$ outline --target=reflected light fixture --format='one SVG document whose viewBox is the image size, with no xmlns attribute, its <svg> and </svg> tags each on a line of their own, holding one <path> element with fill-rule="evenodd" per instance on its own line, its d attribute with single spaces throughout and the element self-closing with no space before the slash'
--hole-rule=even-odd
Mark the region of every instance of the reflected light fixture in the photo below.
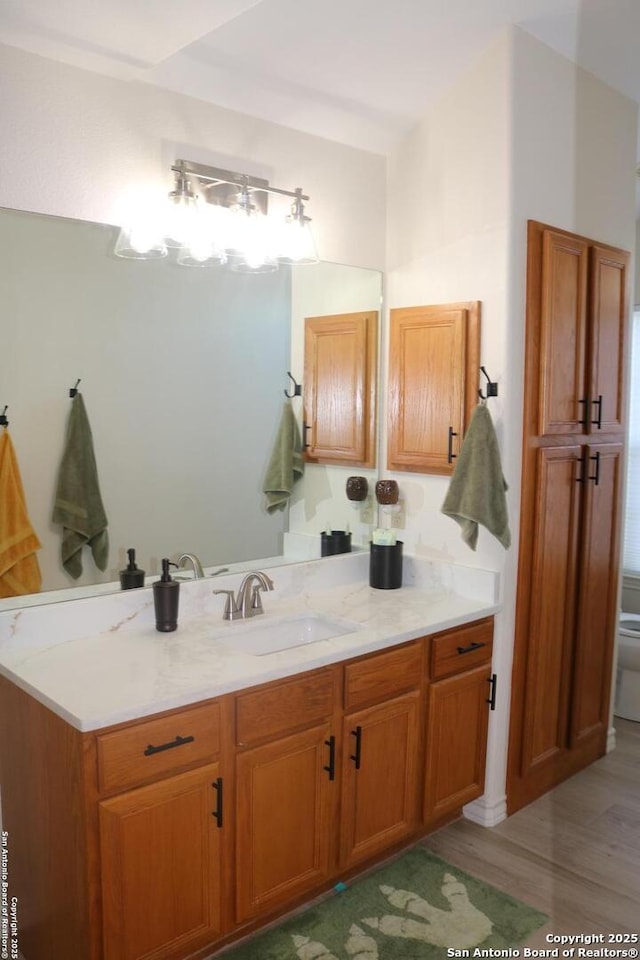
<svg viewBox="0 0 640 960">
<path fill-rule="evenodd" d="M 147 209 L 143 214 L 122 226 L 114 251 L 118 257 L 137 259 L 155 259 L 166 256 L 171 248 L 177 249 L 177 261 L 180 265 L 202 267 L 212 264 L 225 264 L 232 270 L 251 273 L 277 270 L 279 264 L 311 264 L 319 261 L 304 204 L 309 200 L 300 187 L 290 191 L 272 187 L 267 180 L 178 159 L 173 166 L 175 185 L 162 208 Z M 290 212 L 282 219 L 268 213 L 268 195 L 292 198 Z"/>
</svg>

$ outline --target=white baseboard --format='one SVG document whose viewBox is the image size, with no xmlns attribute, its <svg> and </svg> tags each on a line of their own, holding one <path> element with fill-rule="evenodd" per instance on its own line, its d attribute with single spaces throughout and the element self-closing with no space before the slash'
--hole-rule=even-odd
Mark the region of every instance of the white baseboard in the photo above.
<svg viewBox="0 0 640 960">
<path fill-rule="evenodd" d="M 606 753 L 608 754 L 616 748 L 616 734 L 615 727 L 611 726 L 608 730 L 606 746 Z"/>
<path fill-rule="evenodd" d="M 468 804 L 463 807 L 463 816 L 473 822 L 485 827 L 493 827 L 507 818 L 507 814 L 506 795 L 493 803 L 489 803 L 484 796 Z"/>
</svg>

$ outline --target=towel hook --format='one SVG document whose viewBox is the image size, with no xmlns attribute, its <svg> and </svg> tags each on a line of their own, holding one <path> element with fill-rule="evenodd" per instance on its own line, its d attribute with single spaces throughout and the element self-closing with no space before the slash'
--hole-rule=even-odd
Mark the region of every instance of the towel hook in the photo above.
<svg viewBox="0 0 640 960">
<path fill-rule="evenodd" d="M 73 398 L 77 395 L 78 391 L 78 385 L 80 384 L 81 380 L 82 379 L 78 379 L 74 387 L 70 388 L 69 393 L 69 398 Z"/>
<path fill-rule="evenodd" d="M 0 413 L 0 425 L 6 427 L 10 424 L 6 416 L 6 412 L 8 408 L 8 404 L 7 406 L 6 404 L 3 410 L 1 415 Z"/>
<path fill-rule="evenodd" d="M 302 385 L 297 383 L 295 379 L 292 375 L 290 371 L 287 371 L 288 376 L 292 381 L 294 385 L 294 389 L 293 393 L 288 393 L 286 389 L 284 391 L 285 396 L 290 399 L 296 396 L 302 396 Z"/>
<path fill-rule="evenodd" d="M 489 398 L 498 396 L 498 383 L 491 380 L 484 366 L 481 366 L 480 369 L 488 381 L 486 389 L 487 390 L 486 397 L 480 388 L 478 391 L 479 396 L 483 401 Z"/>
</svg>

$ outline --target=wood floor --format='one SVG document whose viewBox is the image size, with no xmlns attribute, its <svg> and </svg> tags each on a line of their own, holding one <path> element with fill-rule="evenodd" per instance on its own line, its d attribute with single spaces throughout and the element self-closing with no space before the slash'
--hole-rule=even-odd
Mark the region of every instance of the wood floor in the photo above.
<svg viewBox="0 0 640 960">
<path fill-rule="evenodd" d="M 423 845 L 454 864 L 548 914 L 550 921 L 526 942 L 530 947 L 549 947 L 545 934 L 606 933 L 638 933 L 640 929 L 640 724 L 616 719 L 616 750 L 490 830 L 463 819 L 427 837 Z"/>
</svg>

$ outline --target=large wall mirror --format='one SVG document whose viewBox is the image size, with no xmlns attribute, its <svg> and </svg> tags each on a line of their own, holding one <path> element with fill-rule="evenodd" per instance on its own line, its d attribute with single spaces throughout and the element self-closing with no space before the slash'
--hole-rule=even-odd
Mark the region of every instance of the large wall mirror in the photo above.
<svg viewBox="0 0 640 960">
<path fill-rule="evenodd" d="M 380 308 L 381 276 L 375 271 L 327 263 L 255 275 L 237 274 L 219 266 L 201 269 L 181 267 L 171 260 L 137 262 L 118 259 L 112 254 L 116 230 L 111 226 L 0 209 L 0 245 L 3 277 L 0 322 L 0 411 L 5 405 L 33 525 L 44 546 L 39 553 L 44 592 L 83 585 L 113 583 L 115 590 L 130 547 L 135 547 L 139 565 L 151 574 L 159 570 L 161 557 L 193 551 L 207 567 L 281 555 L 290 515 L 298 516 L 300 532 L 307 533 L 345 517 L 344 480 L 351 471 L 308 465 L 303 479 L 296 486 L 291 510 L 267 514 L 261 487 L 290 382 L 286 371 L 302 377 L 301 333 L 305 315 Z M 109 521 L 110 553 L 106 572 L 97 571 L 89 550 L 83 550 L 83 574 L 73 581 L 60 564 L 60 529 L 50 521 L 70 404 L 69 390 L 79 379 L 92 430 L 102 494 Z M 302 415 L 301 399 L 292 399 L 297 417 Z"/>
</svg>

